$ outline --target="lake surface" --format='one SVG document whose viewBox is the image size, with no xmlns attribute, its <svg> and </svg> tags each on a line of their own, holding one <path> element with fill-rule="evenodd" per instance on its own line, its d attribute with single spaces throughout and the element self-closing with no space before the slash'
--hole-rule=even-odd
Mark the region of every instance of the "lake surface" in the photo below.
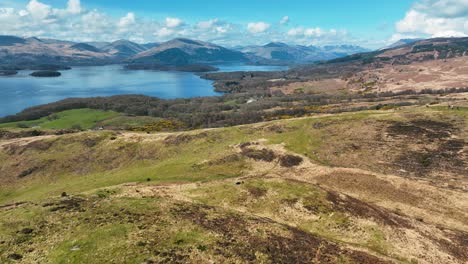
<svg viewBox="0 0 468 264">
<path fill-rule="evenodd" d="M 36 78 L 28 75 L 33 71 L 20 71 L 17 76 L 5 77 L 0 77 L 0 117 L 16 113 L 26 108 L 37 105 L 44 104 L 72 97 L 86 97 L 107 96 L 125 94 L 140 94 L 167 99 L 176 98 L 188 98 L 202 96 L 215 96 L 221 94 L 214 91 L 212 81 L 202 79 L 193 73 L 175 72 L 141 71 L 124 71 L 121 65 L 107 65 L 109 66 L 77 67 L 67 71 L 61 71 L 62 76 L 57 78 Z M 221 71 L 227 72 L 238 71 L 274 71 L 287 69 L 287 67 L 281 66 L 222 65 L 218 65 Z"/>
</svg>

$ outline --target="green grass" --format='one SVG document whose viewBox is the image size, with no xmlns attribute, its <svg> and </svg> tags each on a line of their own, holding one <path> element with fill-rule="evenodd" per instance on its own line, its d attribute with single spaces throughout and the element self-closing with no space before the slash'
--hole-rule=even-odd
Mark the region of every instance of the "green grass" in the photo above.
<svg viewBox="0 0 468 264">
<path fill-rule="evenodd" d="M 98 228 L 83 226 L 76 227 L 76 235 L 60 243 L 50 252 L 49 259 L 54 261 L 54 263 L 96 263 L 96 261 L 105 262 L 114 260 L 115 256 L 128 249 L 127 240 L 128 233 L 132 226 L 128 224 L 114 224 Z"/>
<path fill-rule="evenodd" d="M 320 123 L 325 125 L 342 124 L 349 126 L 363 126 L 362 121 L 370 119 L 388 119 L 387 114 L 379 111 L 366 111 L 358 113 L 349 113 L 333 116 L 277 121 L 266 125 L 282 125 L 286 129 L 281 134 L 261 128 L 253 130 L 250 126 L 224 128 L 210 131 L 204 136 L 182 144 L 168 145 L 161 142 L 130 142 L 120 139 L 110 140 L 112 132 L 89 132 L 75 135 L 63 136 L 55 140 L 54 146 L 45 151 L 32 149 L 27 149 L 21 159 L 29 166 L 47 164 L 51 161 L 60 167 L 47 166 L 48 170 L 42 172 L 40 176 L 27 177 L 16 181 L 16 184 L 10 184 L 0 187 L 0 204 L 17 201 L 40 199 L 53 195 L 59 195 L 63 192 L 79 193 L 129 182 L 147 182 L 148 178 L 153 184 L 173 182 L 194 182 L 230 178 L 240 176 L 246 165 L 244 161 L 231 162 L 207 166 L 198 166 L 207 160 L 215 160 L 233 153 L 232 145 L 257 140 L 263 138 L 267 139 L 269 144 L 284 144 L 287 149 L 298 154 L 305 155 L 319 163 L 327 165 L 328 161 L 316 156 L 327 142 L 340 140 L 340 135 L 330 136 L 326 130 L 314 128 L 314 124 Z M 0 163 L 7 174 L 8 155 L 0 155 Z M 82 142 L 96 140 L 96 146 L 88 148 Z M 80 112 L 85 113 L 90 110 L 72 110 L 75 116 Z M 188 132 L 189 135 L 201 132 Z M 427 111 L 422 108 L 417 111 Z M 64 116 L 69 116 L 64 111 Z"/>
<path fill-rule="evenodd" d="M 329 161 L 322 156 L 315 155 L 320 152 L 324 145 L 340 140 L 340 134 L 329 135 L 327 131 L 337 125 L 346 127 L 365 126 L 364 120 L 381 119 L 385 120 L 399 118 L 400 115 L 392 115 L 379 111 L 364 111 L 357 113 L 347 113 L 339 115 L 277 121 L 265 124 L 265 126 L 278 125 L 283 126 L 286 131 L 279 133 L 261 128 L 253 129 L 249 126 L 225 128 L 209 131 L 206 135 L 181 144 L 169 145 L 162 141 L 152 142 L 133 142 L 120 139 L 111 140 L 113 134 L 108 132 L 91 132 L 59 137 L 50 149 L 46 150 L 27 149 L 19 160 L 27 159 L 27 164 L 49 164 L 52 160 L 54 165 L 47 171 L 43 171 L 41 176 L 28 177 L 15 181 L 18 183 L 0 186 L 0 205 L 9 202 L 46 198 L 51 195 L 58 195 L 62 192 L 79 193 L 129 182 L 145 182 L 149 179 L 154 184 L 173 182 L 192 182 L 239 177 L 247 164 L 243 161 L 207 166 L 197 166 L 207 160 L 215 160 L 233 153 L 232 145 L 264 138 L 268 140 L 268 144 L 284 144 L 288 150 L 306 156 L 324 165 L 328 165 Z M 82 109 L 63 112 L 61 120 L 65 121 L 67 116 L 76 116 L 80 113 L 97 113 L 93 110 Z M 418 113 L 437 114 L 446 112 L 433 109 L 418 108 L 411 110 Z M 15 160 L 8 161 L 9 156 L 1 151 L 0 164 L 5 168 Z M 89 148 L 83 142 L 96 140 L 96 146 Z M 317 124 L 326 125 L 328 130 L 313 127 Z M 104 112 L 102 117 L 116 114 Z M 201 132 L 186 132 L 186 134 L 193 135 Z"/>
<path fill-rule="evenodd" d="M 244 160 L 234 161 L 206 166 L 195 166 L 207 160 L 215 160 L 232 153 L 228 145 L 238 141 L 235 134 L 217 135 L 212 135 L 179 145 L 166 145 L 163 141 L 140 143 L 128 142 L 124 140 L 111 140 L 109 132 L 88 132 L 80 134 L 65 136 L 55 140 L 52 146 L 46 151 L 41 150 L 27 149 L 24 154 L 28 157 L 34 156 L 34 164 L 45 164 L 53 160 L 53 164 L 59 164 L 60 167 L 49 166 L 38 175 L 21 179 L 12 184 L 5 185 L 0 187 L 0 205 L 16 201 L 27 201 L 59 195 L 63 192 L 72 193 L 79 193 L 129 182 L 148 182 L 148 178 L 151 184 L 166 183 L 207 181 L 235 177 L 239 176 L 246 167 Z M 95 146 L 90 148 L 82 143 L 87 140 L 95 142 Z M 4 162 L 0 160 L 0 165 Z"/>
<path fill-rule="evenodd" d="M 77 109 L 73 110 L 69 110 L 57 113 L 37 120 L 6 123 L 0 124 L 0 128 L 37 127 L 35 126 L 45 129 L 66 129 L 75 128 L 79 127 L 83 129 L 89 129 L 95 127 L 97 123 L 101 122 L 104 120 L 119 116 L 121 114 L 111 111 L 107 111 L 88 109 Z"/>
<path fill-rule="evenodd" d="M 161 118 L 146 116 L 128 116 L 120 115 L 118 116 L 112 117 L 108 119 L 106 119 L 98 123 L 99 125 L 103 126 L 120 127 L 124 127 L 143 126 L 157 122 L 162 120 Z"/>
<path fill-rule="evenodd" d="M 207 218 L 212 219 L 214 211 L 223 209 L 221 216 L 229 212 L 242 212 L 249 216 L 267 217 L 276 221 L 289 224 L 332 241 L 351 244 L 386 256 L 394 251 L 379 226 L 374 224 L 358 226 L 353 215 L 336 209 L 330 202 L 325 189 L 315 185 L 281 179 L 244 179 L 242 184 L 236 186 L 234 178 L 244 176 L 250 165 L 245 159 L 223 161 L 224 157 L 234 154 L 233 145 L 263 139 L 267 140 L 265 144 L 284 144 L 287 149 L 325 164 L 328 160 L 320 160 L 314 153 L 346 137 L 347 130 L 374 124 L 375 120 L 403 120 L 408 114 L 417 114 L 419 118 L 431 117 L 436 119 L 447 114 L 459 115 L 453 111 L 442 109 L 411 108 L 391 115 L 381 111 L 374 111 L 278 121 L 252 126 L 244 126 L 201 131 L 185 132 L 185 136 L 202 135 L 176 143 L 166 143 L 163 136 L 155 134 L 153 140 L 133 140 L 112 132 L 86 132 L 47 139 L 42 141 L 47 148 L 40 144 L 12 152 L 0 151 L 0 167 L 2 174 L 12 176 L 0 185 L 0 205 L 23 201 L 31 201 L 23 207 L 0 211 L 0 238 L 10 244 L 0 244 L 0 263 L 11 251 L 30 257 L 39 252 L 52 263 L 105 263 L 113 261 L 121 263 L 142 263 L 157 250 L 184 250 L 190 247 L 200 254 L 209 254 L 218 239 L 222 237 L 174 213 L 180 204 L 188 201 L 198 204 L 211 206 Z M 46 125 L 60 121 L 62 128 L 78 121 L 89 127 L 98 124 L 115 124 L 132 121 L 141 124 L 153 119 L 124 117 L 111 112 L 97 113 L 93 110 L 82 109 L 62 112 L 57 120 L 41 120 Z M 172 200 L 164 195 L 135 198 L 122 197 L 128 190 L 118 184 L 134 182 L 156 185 L 171 183 L 201 183 L 197 188 L 178 189 L 175 197 L 183 199 Z M 50 200 L 60 200 L 61 192 L 85 198 L 84 210 L 79 212 L 60 211 L 54 212 L 42 205 Z M 18 166 L 25 169 L 38 164 L 48 164 L 41 171 L 21 179 L 16 176 Z M 32 235 L 17 233 L 28 226 L 35 230 Z M 283 131 L 279 132 L 267 128 L 273 125 L 282 126 Z M 354 230 L 358 230 L 363 237 L 354 237 Z M 35 247 L 34 253 L 28 253 L 29 247 Z M 263 230 L 258 225 L 250 230 Z M 223 179 L 233 179 L 228 181 L 216 181 Z"/>
</svg>

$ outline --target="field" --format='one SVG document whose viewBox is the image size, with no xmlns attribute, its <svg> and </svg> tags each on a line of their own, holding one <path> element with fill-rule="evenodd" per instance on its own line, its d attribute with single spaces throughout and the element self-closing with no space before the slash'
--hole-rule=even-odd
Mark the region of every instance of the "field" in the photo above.
<svg viewBox="0 0 468 264">
<path fill-rule="evenodd" d="M 36 127 L 46 129 L 70 129 L 76 127 L 84 129 L 89 129 L 95 127 L 98 122 L 112 118 L 118 116 L 119 114 L 115 112 L 110 111 L 106 111 L 87 109 L 77 109 L 75 110 L 71 110 L 65 111 L 42 118 L 37 120 L 17 122 L 5 123 L 0 124 L 0 128 L 11 128 L 20 127 L 18 128 Z"/>
<path fill-rule="evenodd" d="M 85 108 L 79 109 L 68 110 L 49 115 L 45 117 L 36 120 L 12 122 L 6 123 L 0 123 L 0 129 L 28 128 L 46 130 L 60 130 L 75 129 L 82 130 L 107 128 L 116 129 L 127 129 L 133 127 L 138 127 L 152 124 L 161 120 L 161 118 L 158 118 L 146 116 L 131 116 L 111 111 L 107 111 Z"/>
<path fill-rule="evenodd" d="M 468 235 L 468 194 L 467 168 L 468 112 L 466 106 L 453 111 L 442 105 L 428 107 L 405 107 L 397 109 L 321 115 L 224 128 L 197 130 L 184 132 L 148 133 L 107 130 L 0 140 L 0 263 L 208 263 L 467 263 L 468 257 L 466 250 Z M 67 128 L 77 123 L 84 128 L 91 128 L 106 122 L 120 123 L 122 117 L 113 113 L 81 110 L 59 113 L 55 124 L 46 119 L 34 124 L 46 128 Z M 146 120 L 132 125 L 142 125 L 155 120 Z M 66 118 L 71 115 L 84 117 L 80 119 Z M 3 127 L 16 127 L 15 123 Z"/>
</svg>

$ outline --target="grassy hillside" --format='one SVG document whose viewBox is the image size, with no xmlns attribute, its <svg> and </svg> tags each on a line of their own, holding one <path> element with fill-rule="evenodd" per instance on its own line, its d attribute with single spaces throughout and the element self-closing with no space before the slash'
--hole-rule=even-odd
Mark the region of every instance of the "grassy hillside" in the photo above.
<svg viewBox="0 0 468 264">
<path fill-rule="evenodd" d="M 119 113 L 112 111 L 107 111 L 85 108 L 83 109 L 75 109 L 58 112 L 36 120 L 0 123 L 0 129 L 31 128 L 46 130 L 77 129 L 84 130 L 98 128 L 126 129 L 142 127 L 160 122 L 164 120 L 160 118 L 145 116 L 132 116 Z"/>
<path fill-rule="evenodd" d="M 69 129 L 75 127 L 79 127 L 85 129 L 89 129 L 95 127 L 98 122 L 112 118 L 118 116 L 119 114 L 115 112 L 111 111 L 107 111 L 88 109 L 76 109 L 74 110 L 69 110 L 57 113 L 37 120 L 17 122 L 5 123 L 0 124 L 0 128 L 31 127 L 38 127 L 46 129 Z"/>
<path fill-rule="evenodd" d="M 468 259 L 465 248 L 468 235 L 467 169 L 468 109 L 455 110 L 434 106 L 384 111 L 368 111 L 283 120 L 235 127 L 168 133 L 148 133 L 104 131 L 85 132 L 58 136 L 52 135 L 0 141 L 0 263 L 11 263 L 203 263 L 465 263 Z M 100 118 L 108 120 L 120 117 L 104 112 Z M 89 126 L 97 123 L 99 118 L 90 118 Z"/>
</svg>

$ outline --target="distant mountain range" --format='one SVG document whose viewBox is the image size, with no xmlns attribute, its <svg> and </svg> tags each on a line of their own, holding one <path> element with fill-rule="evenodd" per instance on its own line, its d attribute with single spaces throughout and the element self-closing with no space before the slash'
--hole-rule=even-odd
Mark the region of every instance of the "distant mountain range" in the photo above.
<svg viewBox="0 0 468 264">
<path fill-rule="evenodd" d="M 248 62 L 248 58 L 241 52 L 225 48 L 211 43 L 181 38 L 178 38 L 173 40 L 163 43 L 155 47 L 142 52 L 128 59 L 129 62 L 134 63 L 150 63 L 172 65 L 182 65 L 200 63 L 213 63 L 236 62 Z"/>
<path fill-rule="evenodd" d="M 423 40 L 423 39 L 416 38 L 414 39 L 401 39 L 394 43 L 386 47 L 382 48 L 383 49 L 390 49 L 395 48 L 409 44 L 415 43 L 415 42 Z"/>
<path fill-rule="evenodd" d="M 370 52 L 356 54 L 331 60 L 327 61 L 326 64 L 343 63 L 353 63 L 369 65 L 370 64 L 398 64 L 402 65 L 425 61 L 447 59 L 468 56 L 468 37 L 462 37 L 460 38 L 437 38 L 418 40 L 402 40 L 394 47 L 386 48 Z"/>
<path fill-rule="evenodd" d="M 120 40 L 113 42 L 91 42 L 79 43 L 54 39 L 24 38 L 13 36 L 0 36 L 0 65 L 33 65 L 37 64 L 76 65 L 89 65 L 119 63 L 155 64 L 168 65 L 207 64 L 217 63 L 238 62 L 261 64 L 299 64 L 332 59 L 369 50 L 356 46 L 346 45 L 321 47 L 292 45 L 274 42 L 263 46 L 249 46 L 230 49 L 211 43 L 195 40 L 179 38 L 162 43 L 154 43 L 140 44 L 125 40 Z"/>
<path fill-rule="evenodd" d="M 0 36 L 0 65 L 40 65 L 48 64 L 73 66 L 78 65 L 94 65 L 116 63 L 158 65 L 174 66 L 175 65 L 208 64 L 238 62 L 257 64 L 307 64 L 319 61 L 345 61 L 359 59 L 366 59 L 364 61 L 389 59 L 390 53 L 384 51 L 391 50 L 391 57 L 400 61 L 407 59 L 413 59 L 418 54 L 440 58 L 457 56 L 466 50 L 466 38 L 448 38 L 427 40 L 409 39 L 403 39 L 386 48 L 372 52 L 359 46 L 347 45 L 332 45 L 320 47 L 312 46 L 290 45 L 278 42 L 273 42 L 263 46 L 254 46 L 238 47 L 230 49 L 212 43 L 182 38 L 178 38 L 162 43 L 154 43 L 140 44 L 125 40 L 120 40 L 113 42 L 95 42 L 79 43 L 54 39 L 24 38 L 13 36 Z M 396 48 L 400 55 L 395 57 Z"/>
<path fill-rule="evenodd" d="M 263 46 L 257 46 L 237 47 L 238 50 L 246 54 L 251 60 L 259 62 L 296 63 L 308 63 L 325 60 L 333 59 L 357 53 L 370 51 L 370 50 L 357 46 L 347 45 L 325 46 L 321 47 L 313 46 L 289 45 L 284 43 L 277 42 L 273 42 Z"/>
<path fill-rule="evenodd" d="M 114 56 L 99 49 L 89 44 L 49 39 L 29 38 L 22 38 L 10 36 L 0 36 L 0 64 L 21 65 L 50 64 L 71 65 L 80 65 L 102 63 L 100 64 L 110 63 L 115 61 Z"/>
</svg>

